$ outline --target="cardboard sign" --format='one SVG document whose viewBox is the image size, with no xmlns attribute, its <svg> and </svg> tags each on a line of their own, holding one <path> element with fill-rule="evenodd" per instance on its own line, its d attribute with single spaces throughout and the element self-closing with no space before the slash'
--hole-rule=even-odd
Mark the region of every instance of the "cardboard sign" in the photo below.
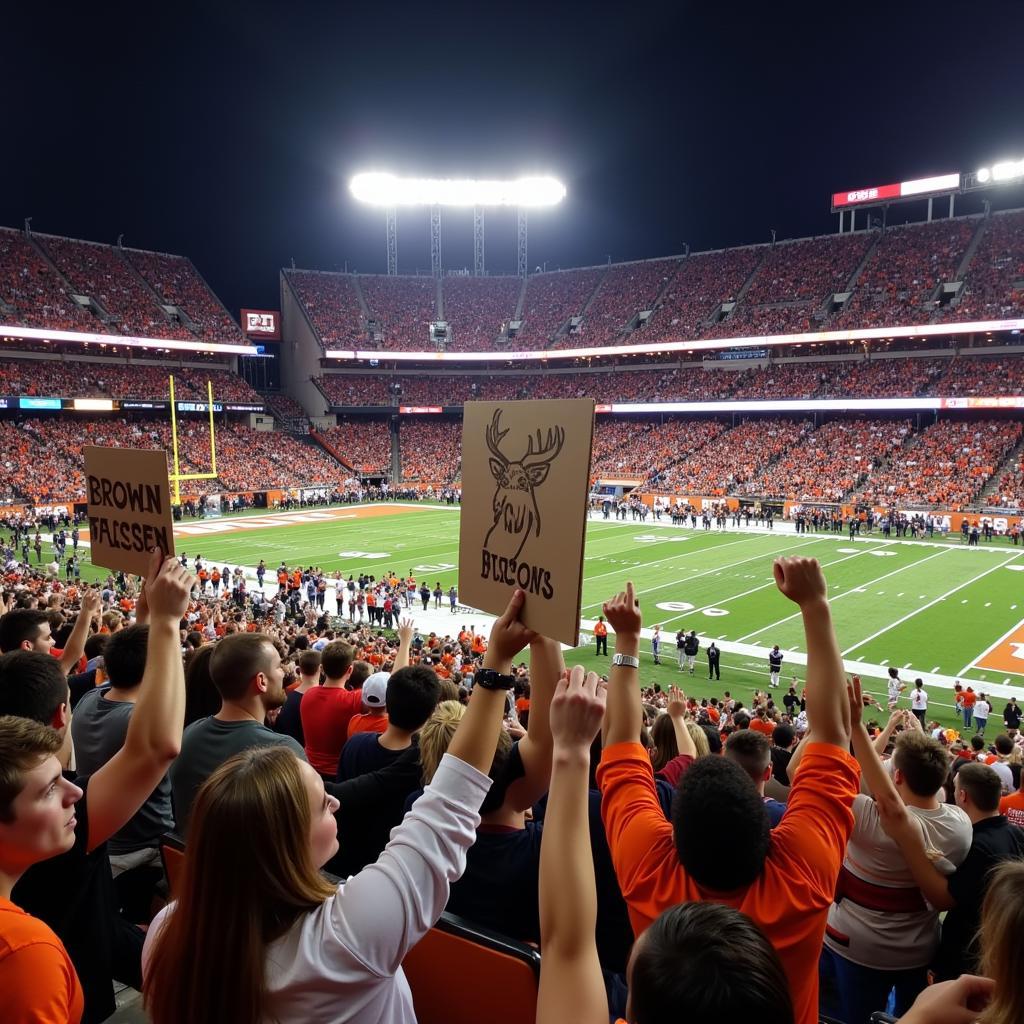
<svg viewBox="0 0 1024 1024">
<path fill-rule="evenodd" d="M 589 399 L 567 401 L 471 402 L 464 403 L 462 453 L 462 497 L 459 563 L 459 595 L 462 602 L 495 614 L 503 612 L 514 588 L 525 590 L 526 600 L 521 618 L 526 626 L 574 647 L 578 641 L 586 512 L 595 402 Z"/>
<path fill-rule="evenodd" d="M 173 525 L 166 453 L 162 450 L 142 450 L 86 446 L 84 450 L 91 558 L 93 564 L 138 575 L 146 575 L 152 547 L 158 547 L 167 555 L 174 555 Z"/>
</svg>

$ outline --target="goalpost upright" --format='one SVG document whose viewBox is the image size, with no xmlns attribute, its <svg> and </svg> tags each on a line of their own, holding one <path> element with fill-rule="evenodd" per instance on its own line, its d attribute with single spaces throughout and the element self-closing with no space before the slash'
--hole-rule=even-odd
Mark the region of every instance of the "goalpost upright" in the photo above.
<svg viewBox="0 0 1024 1024">
<path fill-rule="evenodd" d="M 173 473 L 168 476 L 174 487 L 174 504 L 180 507 L 180 482 L 184 480 L 208 480 L 217 478 L 214 415 L 214 406 L 211 380 L 207 381 L 211 470 L 207 473 L 182 474 L 180 470 L 176 414 L 174 375 L 169 375 L 169 390 L 172 430 Z"/>
</svg>

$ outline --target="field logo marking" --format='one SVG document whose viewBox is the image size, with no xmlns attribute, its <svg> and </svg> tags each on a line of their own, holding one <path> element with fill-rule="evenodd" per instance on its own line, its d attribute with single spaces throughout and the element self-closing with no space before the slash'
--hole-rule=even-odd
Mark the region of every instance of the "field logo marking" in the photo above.
<svg viewBox="0 0 1024 1024">
<path fill-rule="evenodd" d="M 691 603 L 682 601 L 667 601 L 658 603 L 656 607 L 661 610 L 679 612 L 684 612 L 693 610 L 695 606 Z"/>
<path fill-rule="evenodd" d="M 960 676 L 973 668 L 1015 673 L 1019 675 L 1024 674 L 1024 620 L 1012 628 L 961 670 Z"/>
<path fill-rule="evenodd" d="M 342 551 L 339 551 L 337 557 L 356 559 L 383 559 L 391 556 L 388 552 L 343 551 Z"/>
</svg>

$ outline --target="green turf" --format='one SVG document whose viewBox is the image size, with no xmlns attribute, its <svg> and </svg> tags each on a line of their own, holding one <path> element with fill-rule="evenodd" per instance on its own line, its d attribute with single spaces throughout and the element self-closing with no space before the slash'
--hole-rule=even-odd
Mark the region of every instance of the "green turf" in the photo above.
<svg viewBox="0 0 1024 1024">
<path fill-rule="evenodd" d="M 1011 674 L 968 668 L 977 657 L 1024 618 L 1024 575 L 1008 568 L 1024 562 L 1024 549 L 1000 541 L 980 550 L 962 547 L 955 538 L 947 547 L 912 541 L 849 540 L 830 536 L 682 530 L 658 525 L 597 520 L 588 524 L 582 618 L 595 619 L 602 603 L 630 577 L 639 589 L 645 626 L 662 623 L 664 660 L 675 662 L 674 634 L 679 628 L 696 629 L 702 637 L 803 652 L 804 637 L 797 609 L 777 592 L 770 574 L 773 557 L 794 553 L 819 558 L 825 570 L 837 636 L 847 660 L 899 667 L 904 678 L 933 672 L 983 682 L 1024 682 L 1024 672 Z M 272 570 L 281 562 L 381 575 L 384 569 L 441 582 L 443 589 L 457 581 L 458 512 L 450 509 L 413 508 L 395 515 L 249 530 L 244 533 L 178 538 L 178 550 L 224 564 L 254 566 L 262 557 Z M 744 695 L 768 682 L 763 659 L 746 654 L 723 654 L 723 683 L 699 687 L 700 671 L 690 687 L 696 695 L 720 693 L 728 680 Z M 679 676 L 668 665 L 654 670 L 647 651 L 643 679 L 667 683 Z M 580 660 L 589 665 L 597 663 L 587 647 L 579 650 Z M 951 703 L 950 695 L 932 694 L 932 704 Z M 867 687 L 882 692 L 877 679 Z"/>
</svg>

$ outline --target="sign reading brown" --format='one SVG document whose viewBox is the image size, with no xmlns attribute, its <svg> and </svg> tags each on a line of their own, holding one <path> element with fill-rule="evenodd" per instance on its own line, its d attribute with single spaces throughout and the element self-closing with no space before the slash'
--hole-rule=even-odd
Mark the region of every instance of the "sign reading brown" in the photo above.
<svg viewBox="0 0 1024 1024">
<path fill-rule="evenodd" d="M 469 402 L 464 404 L 462 454 L 462 498 L 459 563 L 459 593 L 462 603 L 500 615 L 516 587 L 527 593 L 521 619 L 527 627 L 574 647 L 578 641 L 586 513 L 595 401 L 589 399 L 565 401 Z"/>
<path fill-rule="evenodd" d="M 86 446 L 84 450 L 91 557 L 93 564 L 138 575 L 146 574 L 152 548 L 157 547 L 166 555 L 174 555 L 173 520 L 171 506 L 166 453 L 161 450 L 143 450 Z"/>
</svg>

